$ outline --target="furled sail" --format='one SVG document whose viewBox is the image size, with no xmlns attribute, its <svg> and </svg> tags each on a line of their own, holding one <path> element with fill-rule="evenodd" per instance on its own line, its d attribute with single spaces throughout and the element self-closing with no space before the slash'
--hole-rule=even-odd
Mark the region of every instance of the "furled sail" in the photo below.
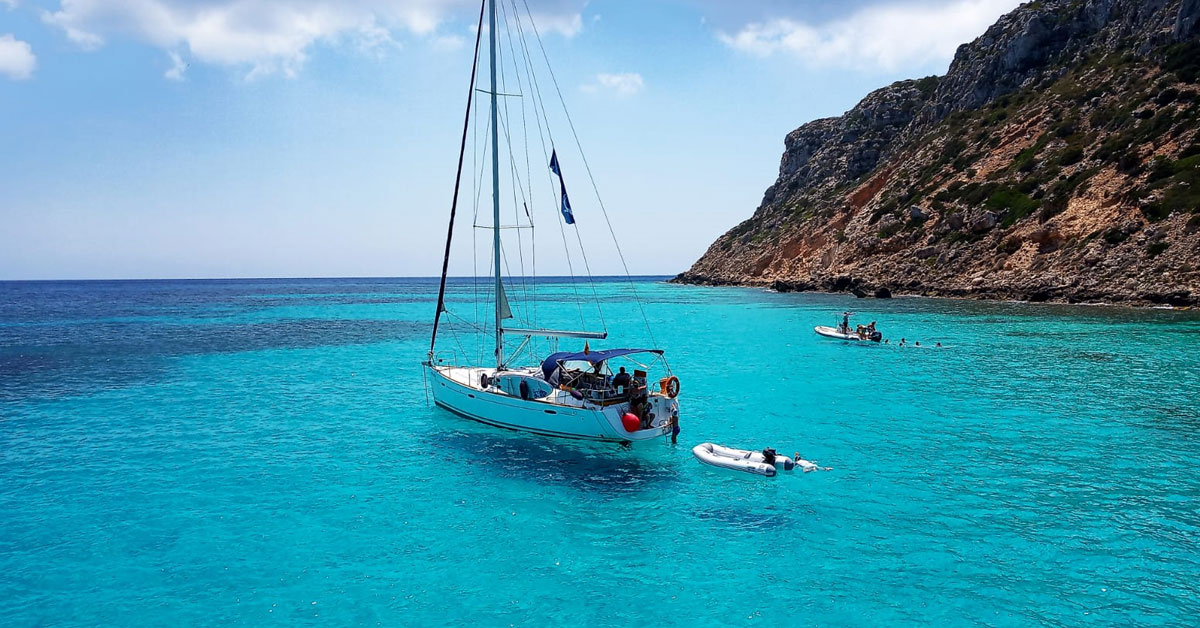
<svg viewBox="0 0 1200 628">
<path fill-rule="evenodd" d="M 499 306 L 499 319 L 507 319 L 514 318 L 502 283 L 499 293 L 500 297 Z"/>
</svg>

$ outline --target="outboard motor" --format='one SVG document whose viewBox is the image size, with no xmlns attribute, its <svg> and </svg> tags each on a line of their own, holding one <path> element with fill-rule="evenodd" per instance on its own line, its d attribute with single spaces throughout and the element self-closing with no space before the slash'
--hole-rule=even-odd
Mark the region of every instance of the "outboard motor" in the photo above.
<svg viewBox="0 0 1200 628">
<path fill-rule="evenodd" d="M 881 342 L 882 338 L 882 333 L 879 331 L 873 331 L 870 336 L 870 340 L 876 342 Z"/>
<path fill-rule="evenodd" d="M 776 461 L 776 451 L 772 448 L 765 448 L 762 452 L 765 464 L 774 466 Z"/>
</svg>

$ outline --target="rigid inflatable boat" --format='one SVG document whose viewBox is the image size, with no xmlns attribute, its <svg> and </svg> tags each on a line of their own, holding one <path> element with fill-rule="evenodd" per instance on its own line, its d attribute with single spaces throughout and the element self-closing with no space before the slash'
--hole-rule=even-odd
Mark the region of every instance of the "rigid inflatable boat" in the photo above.
<svg viewBox="0 0 1200 628">
<path fill-rule="evenodd" d="M 826 337 L 850 341 L 865 341 L 880 342 L 882 339 L 882 332 L 876 331 L 865 337 L 861 336 L 855 332 L 843 332 L 834 327 L 824 326 L 817 326 L 813 328 L 817 334 Z"/>
<path fill-rule="evenodd" d="M 711 466 L 761 475 L 768 477 L 774 477 L 779 469 L 790 471 L 794 468 L 795 464 L 793 460 L 786 456 L 775 454 L 773 450 L 753 451 L 735 449 L 709 443 L 703 443 L 692 448 L 693 454 L 700 462 Z M 768 455 L 764 451 L 770 451 L 774 461 L 772 465 L 767 462 Z"/>
</svg>

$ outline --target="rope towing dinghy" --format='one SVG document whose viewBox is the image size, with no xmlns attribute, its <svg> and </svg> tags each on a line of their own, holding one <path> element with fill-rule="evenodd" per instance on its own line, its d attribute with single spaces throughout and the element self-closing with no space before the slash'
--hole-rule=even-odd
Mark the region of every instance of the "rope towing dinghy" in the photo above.
<svg viewBox="0 0 1200 628">
<path fill-rule="evenodd" d="M 796 463 L 789 457 L 776 454 L 774 450 L 769 448 L 762 451 L 752 451 L 729 448 L 710 443 L 703 443 L 693 448 L 693 455 L 702 463 L 715 467 L 761 475 L 768 477 L 774 477 L 780 469 L 791 472 Z"/>
</svg>

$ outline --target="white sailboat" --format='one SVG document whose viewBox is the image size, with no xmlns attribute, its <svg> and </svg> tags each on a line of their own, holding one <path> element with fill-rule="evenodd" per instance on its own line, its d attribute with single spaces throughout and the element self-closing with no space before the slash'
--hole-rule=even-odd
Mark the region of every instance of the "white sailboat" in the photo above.
<svg viewBox="0 0 1200 628">
<path fill-rule="evenodd" d="M 679 384 L 658 348 L 591 350 L 588 342 L 607 340 L 608 332 L 546 329 L 519 320 L 510 304 L 502 271 L 506 266 L 502 255 L 513 248 L 504 245 L 501 229 L 533 228 L 528 205 L 523 206 L 529 224 L 503 225 L 501 220 L 500 137 L 501 122 L 512 147 L 507 118 L 501 119 L 498 98 L 519 97 L 523 94 L 502 93 L 497 78 L 499 29 L 511 34 L 514 22 L 522 40 L 508 46 L 514 58 L 520 52 L 526 55 L 524 65 L 514 64 L 518 82 L 520 69 L 529 73 L 522 87 L 532 91 L 538 89 L 516 0 L 508 0 L 504 25 L 497 26 L 497 0 L 482 0 L 466 116 L 430 350 L 425 365 L 435 404 L 461 417 L 499 427 L 548 436 L 615 442 L 645 441 L 671 433 L 679 417 Z M 474 91 L 488 93 L 491 166 L 491 273 L 486 298 L 492 305 L 492 320 L 480 322 L 474 331 L 484 330 L 493 342 L 494 364 L 470 364 L 463 352 L 451 350 L 448 356 L 437 352 L 438 328 L 443 314 L 450 314 L 446 304 L 447 277 Z M 551 134 L 549 168 L 558 179 L 564 228 L 576 229 Z M 490 50 L 490 90 L 475 88 L 481 38 L 486 29 Z M 584 343 L 581 350 L 558 350 L 558 342 Z M 630 364 L 631 372 L 612 370 L 622 360 Z M 538 355 L 535 348 L 544 340 L 548 351 Z M 529 26 L 537 33 L 526 5 Z M 514 192 L 518 177 L 513 160 Z M 652 378 L 651 369 L 664 370 Z M 576 237 L 581 251 L 584 239 Z"/>
</svg>

